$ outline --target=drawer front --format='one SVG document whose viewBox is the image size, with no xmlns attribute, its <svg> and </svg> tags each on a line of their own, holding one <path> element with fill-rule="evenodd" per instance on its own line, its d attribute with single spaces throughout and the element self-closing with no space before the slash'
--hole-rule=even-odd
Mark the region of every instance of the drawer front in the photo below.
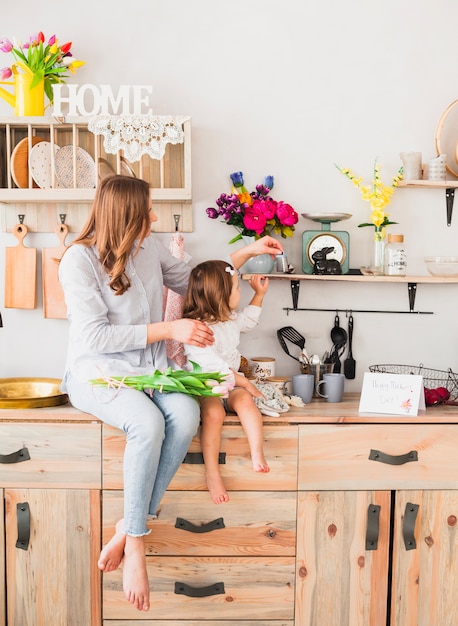
<svg viewBox="0 0 458 626">
<path fill-rule="evenodd" d="M 33 423 L 0 423 L 0 487 L 18 487 L 37 488 L 45 486 L 49 488 L 57 487 L 74 488 L 101 488 L 101 424 L 65 424 Z"/>
<path fill-rule="evenodd" d="M 151 608 L 146 617 L 156 625 L 156 620 L 184 620 L 192 616 L 195 621 L 213 619 L 217 615 L 220 620 L 258 620 L 262 624 L 276 620 L 292 620 L 294 616 L 294 588 L 295 562 L 293 557 L 257 558 L 244 557 L 219 559 L 198 557 L 147 557 L 148 574 L 151 585 Z M 103 576 L 103 620 L 118 619 L 138 619 L 138 612 L 125 598 L 122 589 L 122 568 Z M 206 593 L 204 597 L 197 597 L 202 593 Z"/>
<path fill-rule="evenodd" d="M 387 424 L 383 425 L 352 424 L 348 425 L 313 425 L 300 427 L 299 464 L 299 476 L 298 481 L 300 490 L 341 490 L 364 489 L 378 490 L 415 489 L 458 489 L 458 425 Z"/>
<path fill-rule="evenodd" d="M 195 556 L 211 555 L 216 556 L 226 555 L 239 556 L 294 556 L 296 540 L 296 494 L 292 492 L 231 492 L 229 502 L 217 506 L 211 500 L 208 492 L 192 492 L 168 491 L 162 500 L 158 519 L 150 521 L 151 534 L 145 537 L 146 555 Z M 123 493 L 119 491 L 103 491 L 103 544 L 107 543 L 114 533 L 116 522 L 123 517 Z"/>
<path fill-rule="evenodd" d="M 236 426 L 224 426 L 220 454 L 220 470 L 227 490 L 269 490 L 297 490 L 297 463 L 298 433 L 297 426 L 264 426 L 264 452 L 270 467 L 270 473 L 253 472 L 252 468 L 248 443 L 243 428 Z M 123 483 L 122 471 L 125 436 L 122 431 L 103 424 L 103 489 L 122 489 Z M 206 490 L 205 474 L 199 438 L 195 437 L 192 442 L 188 454 L 168 488 L 175 490 Z"/>
<path fill-rule="evenodd" d="M 116 620 L 103 620 L 103 626 L 185 626 L 294 626 L 294 620 L 263 620 L 261 624 L 258 620 L 226 620 L 222 621 L 218 620 L 206 620 L 204 624 L 200 621 L 190 620 L 181 620 L 177 623 L 171 624 L 170 620 L 155 620 L 154 622 L 146 620 L 131 620 L 127 621 L 114 619 Z"/>
</svg>

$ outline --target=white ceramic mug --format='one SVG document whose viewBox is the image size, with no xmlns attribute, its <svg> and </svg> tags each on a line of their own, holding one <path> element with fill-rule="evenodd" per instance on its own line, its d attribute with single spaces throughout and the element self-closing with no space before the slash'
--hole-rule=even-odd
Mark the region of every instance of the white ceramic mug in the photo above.
<svg viewBox="0 0 458 626">
<path fill-rule="evenodd" d="M 344 389 L 344 382 L 345 378 L 343 373 L 329 373 L 323 375 L 323 379 L 316 384 L 316 390 L 319 396 L 325 398 L 327 402 L 335 403 L 342 401 Z M 320 388 L 323 383 L 325 386 L 325 392 L 324 394 L 320 392 Z"/>
<path fill-rule="evenodd" d="M 275 376 L 275 358 L 271 357 L 254 357 L 250 359 L 252 368 L 253 370 L 253 374 L 258 381 L 263 381 L 267 378 Z"/>
</svg>

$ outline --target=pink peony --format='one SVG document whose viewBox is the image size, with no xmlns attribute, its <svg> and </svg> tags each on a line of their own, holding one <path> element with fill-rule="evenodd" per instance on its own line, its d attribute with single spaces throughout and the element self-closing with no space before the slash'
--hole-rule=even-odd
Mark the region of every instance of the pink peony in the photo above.
<svg viewBox="0 0 458 626">
<path fill-rule="evenodd" d="M 243 223 L 247 229 L 255 232 L 259 235 L 262 233 L 266 225 L 267 220 L 264 214 L 261 202 L 253 202 L 253 205 L 247 207 L 245 214 L 243 218 Z"/>
<path fill-rule="evenodd" d="M 298 222 L 298 215 L 296 211 L 289 204 L 279 201 L 277 204 L 277 216 L 281 224 L 287 226 L 292 226 Z"/>
</svg>

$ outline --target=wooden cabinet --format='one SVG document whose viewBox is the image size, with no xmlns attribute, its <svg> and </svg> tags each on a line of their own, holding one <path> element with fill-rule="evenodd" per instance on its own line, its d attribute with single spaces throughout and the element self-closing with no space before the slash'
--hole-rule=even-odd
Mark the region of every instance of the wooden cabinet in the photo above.
<svg viewBox="0 0 458 626">
<path fill-rule="evenodd" d="M 349 425 L 313 425 L 300 427 L 297 566 L 296 587 L 296 624 L 302 626 L 339 626 L 345 623 L 354 626 L 427 626 L 434 624 L 454 626 L 458 623 L 458 611 L 452 600 L 458 583 L 458 460 L 456 456 L 458 425 L 388 425 L 353 424 Z"/>
<path fill-rule="evenodd" d="M 265 453 L 271 468 L 270 474 L 253 473 L 246 437 L 239 425 L 226 425 L 223 430 L 223 439 L 220 454 L 221 472 L 231 500 L 223 505 L 214 505 L 206 489 L 199 437 L 195 438 L 184 462 L 172 482 L 161 504 L 158 519 L 151 522 L 151 534 L 144 539 L 151 585 L 151 608 L 147 616 L 155 625 L 172 623 L 176 626 L 188 626 L 199 623 L 230 626 L 235 624 L 285 626 L 294 626 L 294 588 L 296 541 L 297 427 L 265 426 Z M 104 425 L 103 534 L 103 542 L 107 541 L 113 533 L 116 521 L 122 517 L 122 458 L 125 439 L 122 432 Z M 126 602 L 122 589 L 122 570 L 103 575 L 103 626 L 136 626 L 139 612 Z"/>
<path fill-rule="evenodd" d="M 96 563 L 100 552 L 101 426 L 96 423 L 47 423 L 36 420 L 42 409 L 24 412 L 36 419 L 25 423 L 4 421 L 0 412 L 0 509 L 0 578 L 2 582 L 0 594 L 0 626 L 100 626 L 100 575 Z M 62 418 L 66 417 L 65 409 L 54 409 L 54 418 L 63 410 Z"/>
</svg>

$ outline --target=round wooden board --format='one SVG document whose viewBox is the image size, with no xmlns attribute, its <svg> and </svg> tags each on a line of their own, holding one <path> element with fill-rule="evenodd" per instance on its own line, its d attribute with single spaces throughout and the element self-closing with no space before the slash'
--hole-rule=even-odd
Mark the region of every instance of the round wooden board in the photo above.
<svg viewBox="0 0 458 626">
<path fill-rule="evenodd" d="M 15 146 L 11 156 L 11 173 L 14 183 L 20 188 L 28 188 L 29 184 L 29 168 L 28 164 L 29 152 L 29 140 L 27 136 Z M 33 146 L 40 142 L 45 141 L 44 138 L 33 136 L 31 140 L 32 147 Z M 32 180 L 33 187 L 37 188 L 39 186 Z"/>
</svg>

